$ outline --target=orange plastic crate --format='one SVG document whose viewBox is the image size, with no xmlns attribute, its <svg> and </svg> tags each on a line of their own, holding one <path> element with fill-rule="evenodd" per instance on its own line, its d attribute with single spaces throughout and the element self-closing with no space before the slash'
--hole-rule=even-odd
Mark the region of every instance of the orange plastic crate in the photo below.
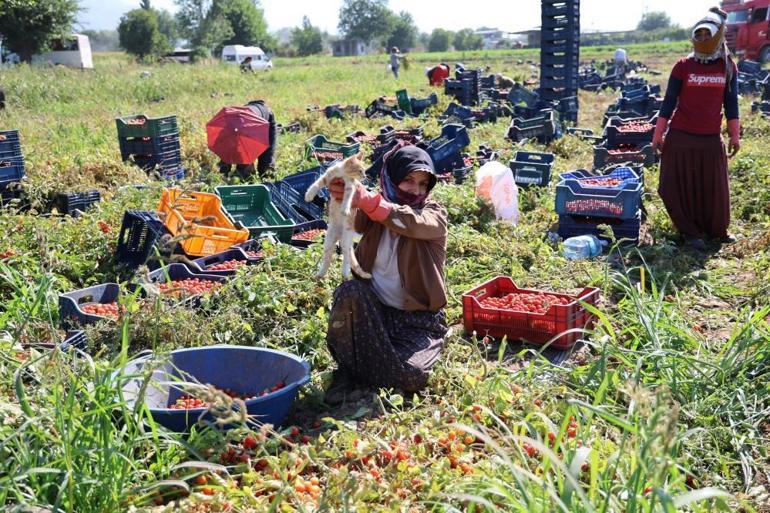
<svg viewBox="0 0 770 513">
<path fill-rule="evenodd" d="M 233 245 L 246 241 L 249 235 L 248 229 L 237 229 L 222 211 L 220 198 L 214 194 L 192 191 L 183 191 L 178 188 L 167 188 L 163 190 L 158 210 L 165 225 L 171 234 L 176 237 L 180 235 L 189 236 L 180 243 L 186 254 L 193 256 L 208 256 L 224 251 Z"/>
<path fill-rule="evenodd" d="M 559 335 L 549 347 L 560 349 L 570 348 L 583 334 L 579 332 L 563 333 L 573 329 L 588 329 L 593 325 L 594 317 L 579 301 L 589 304 L 595 305 L 599 295 L 599 289 L 592 287 L 585 287 L 577 297 L 564 294 L 518 288 L 510 277 L 499 276 L 462 295 L 463 307 L 463 322 L 466 333 L 476 332 L 480 336 L 488 335 L 495 338 L 506 336 L 510 340 L 521 340 L 542 345 Z M 502 297 L 508 294 L 541 293 L 572 299 L 568 305 L 553 305 L 543 314 L 533 313 L 486 307 L 480 302 L 490 297 Z"/>
</svg>

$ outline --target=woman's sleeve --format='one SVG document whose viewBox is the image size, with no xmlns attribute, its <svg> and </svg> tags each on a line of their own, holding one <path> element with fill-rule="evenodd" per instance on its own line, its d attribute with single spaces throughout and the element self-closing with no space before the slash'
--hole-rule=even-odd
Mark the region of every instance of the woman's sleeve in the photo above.
<svg viewBox="0 0 770 513">
<path fill-rule="evenodd" d="M 683 82 L 681 66 L 681 61 L 675 65 L 669 78 L 664 101 L 659 113 L 659 116 L 663 118 L 670 119 L 677 105 Z"/>
<path fill-rule="evenodd" d="M 356 213 L 354 221 L 354 230 L 358 233 L 362 234 L 366 231 L 373 221 L 360 209 Z"/>
<path fill-rule="evenodd" d="M 394 205 L 389 214 L 381 223 L 395 233 L 414 239 L 444 241 L 447 235 L 447 210 L 437 203 L 429 203 L 421 209 L 414 209 L 408 206 L 400 205 Z"/>
<path fill-rule="evenodd" d="M 726 120 L 739 119 L 738 92 L 738 75 L 737 68 L 734 68 L 729 87 L 725 88 L 724 99 L 724 107 Z"/>
</svg>

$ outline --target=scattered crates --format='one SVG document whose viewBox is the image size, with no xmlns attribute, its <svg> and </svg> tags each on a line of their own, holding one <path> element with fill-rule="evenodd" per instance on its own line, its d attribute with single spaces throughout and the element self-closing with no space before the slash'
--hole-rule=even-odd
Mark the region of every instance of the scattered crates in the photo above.
<svg viewBox="0 0 770 513">
<path fill-rule="evenodd" d="M 319 166 L 284 177 L 282 181 L 286 183 L 294 189 L 303 197 L 310 186 L 323 174 L 324 170 L 323 166 Z M 329 198 L 328 188 L 324 187 L 318 191 L 318 192 L 313 202 L 323 208 Z"/>
<path fill-rule="evenodd" d="M 305 201 L 304 196 L 285 182 L 279 181 L 280 182 L 268 183 L 263 184 L 269 188 L 271 201 L 281 212 L 287 219 L 291 219 L 296 224 L 302 224 L 311 221 L 320 220 L 323 216 L 323 208 L 314 203 L 309 203 Z"/>
<path fill-rule="evenodd" d="M 350 143 L 345 143 L 330 141 L 323 135 L 318 134 L 312 137 L 306 141 L 306 149 L 305 158 L 309 158 L 313 157 L 322 163 L 328 163 L 350 157 L 358 153 L 360 149 L 360 143 L 356 142 Z"/>
<path fill-rule="evenodd" d="M 115 256 L 116 262 L 131 268 L 135 268 L 148 262 L 159 247 L 162 237 L 168 233 L 163 223 L 154 211 L 127 210 L 124 214 L 121 228 L 119 234 Z"/>
<path fill-rule="evenodd" d="M 25 167 L 23 157 L 0 158 L 0 192 L 6 191 L 8 187 L 11 183 L 20 182 L 25 175 Z"/>
<path fill-rule="evenodd" d="M 613 148 L 608 148 L 605 143 L 594 146 L 594 168 L 601 168 L 611 164 L 633 163 L 648 166 L 652 165 L 658 160 L 652 149 L 652 145 L 648 144 L 641 147 L 629 146 Z"/>
<path fill-rule="evenodd" d="M 557 114 L 553 110 L 547 109 L 540 112 L 539 116 L 528 119 L 518 118 L 513 119 L 507 131 L 507 136 L 511 141 L 520 142 L 526 139 L 536 139 L 541 143 L 545 144 L 562 136 L 562 130 L 560 121 Z"/>
<path fill-rule="evenodd" d="M 298 238 L 297 236 L 302 233 L 306 233 L 312 230 L 321 230 L 325 231 L 328 227 L 327 222 L 322 220 L 316 220 L 295 226 L 290 243 L 294 247 L 305 249 L 315 242 L 314 240 L 309 240 L 305 238 Z"/>
<path fill-rule="evenodd" d="M 605 240 L 611 240 L 599 226 L 604 224 L 609 226 L 616 240 L 624 239 L 636 243 L 639 239 L 641 223 L 641 210 L 633 218 L 623 220 L 614 218 L 587 216 L 559 215 L 558 235 L 564 240 L 568 238 L 583 235 L 593 235 Z"/>
<path fill-rule="evenodd" d="M 621 188 L 615 187 L 607 187 L 587 186 L 578 179 L 563 179 L 556 185 L 555 206 L 555 213 L 562 215 L 577 215 L 607 217 L 622 219 L 632 219 L 641 208 L 642 184 L 637 181 L 635 184 L 629 184 Z"/>
<path fill-rule="evenodd" d="M 585 189 L 596 187 L 600 187 L 604 189 L 614 189 L 618 190 L 625 189 L 635 189 L 641 182 L 639 175 L 629 167 L 621 166 L 613 169 L 607 173 L 599 174 L 592 174 L 585 170 L 579 170 L 567 172 L 560 175 L 560 181 L 564 181 L 575 180 Z"/>
<path fill-rule="evenodd" d="M 540 100 L 539 94 L 526 88 L 518 83 L 514 83 L 513 87 L 509 90 L 508 97 L 509 102 L 514 105 L 518 105 L 523 104 L 534 109 Z"/>
<path fill-rule="evenodd" d="M 282 241 L 286 242 L 290 241 L 295 223 L 285 217 L 271 201 L 269 188 L 264 185 L 244 185 L 240 186 L 220 186 L 215 188 L 216 194 L 221 198 L 223 210 L 232 222 L 241 224 L 248 230 L 248 234 L 253 238 L 258 238 L 265 233 L 272 232 Z"/>
<path fill-rule="evenodd" d="M 401 120 L 405 118 L 406 113 L 397 106 L 399 105 L 391 105 L 382 97 L 371 102 L 366 108 L 364 112 L 365 117 L 370 118 L 380 116 L 389 116 L 395 119 Z"/>
<path fill-rule="evenodd" d="M 227 277 L 219 275 L 211 274 L 196 273 L 184 264 L 178 263 L 174 263 L 161 267 L 149 273 L 148 277 L 150 282 L 156 284 L 168 283 L 190 279 L 220 283 L 224 282 Z M 192 295 L 186 295 L 182 298 L 182 302 L 196 305 L 199 297 Z"/>
<path fill-rule="evenodd" d="M 87 313 L 82 310 L 83 306 L 89 303 L 109 304 L 117 301 L 121 294 L 120 287 L 117 283 L 106 283 L 66 293 L 60 294 L 58 302 L 59 306 L 60 324 L 64 327 L 69 326 L 90 324 L 104 320 L 109 320 L 109 317 L 101 316 Z"/>
<path fill-rule="evenodd" d="M 9 185 L 16 182 L 20 182 L 25 175 L 25 165 L 22 151 L 20 143 L 20 138 L 18 130 L 9 130 L 5 131 L 0 131 L 0 193 L 4 202 L 16 196 L 7 189 Z"/>
<path fill-rule="evenodd" d="M 91 190 L 79 193 L 56 193 L 52 201 L 52 207 L 59 213 L 76 217 L 101 200 L 99 190 Z"/>
<path fill-rule="evenodd" d="M 572 300 L 566 305 L 553 305 L 543 314 L 531 313 L 484 306 L 481 302 L 490 297 L 503 297 L 509 294 L 538 294 L 544 291 L 518 288 L 510 277 L 499 276 L 477 287 L 462 295 L 463 307 L 463 324 L 466 334 L 476 333 L 480 336 L 487 335 L 496 338 L 506 337 L 510 340 L 521 340 L 541 345 L 553 340 L 550 347 L 557 349 L 567 349 L 584 335 L 576 330 L 592 328 L 594 317 L 582 303 L 595 306 L 599 297 L 599 289 L 587 286 L 576 296 L 547 292 L 546 293 Z"/>
<path fill-rule="evenodd" d="M 427 98 L 421 99 L 413 98 L 409 97 L 406 89 L 396 91 L 396 96 L 399 108 L 408 114 L 418 116 L 430 107 L 430 106 L 438 104 L 438 97 L 435 93 L 431 93 Z"/>
<path fill-rule="evenodd" d="M 518 185 L 525 186 L 533 185 L 538 186 L 547 186 L 550 181 L 551 173 L 554 160 L 554 155 L 550 153 L 522 151 L 517 151 L 514 155 L 513 159 L 509 161 L 509 166 L 512 171 L 515 183 Z"/>
<path fill-rule="evenodd" d="M 65 352 L 72 348 L 80 350 L 86 349 L 87 345 L 87 338 L 84 330 L 68 330 L 65 335 L 65 339 L 59 345 L 60 350 Z"/>
<path fill-rule="evenodd" d="M 247 240 L 249 236 L 249 230 L 242 228 L 237 228 L 234 221 L 226 215 L 222 208 L 222 201 L 218 195 L 194 191 L 184 191 L 178 188 L 164 188 L 158 208 L 166 227 L 173 236 L 184 236 L 181 245 L 185 253 L 192 256 L 206 256 L 221 252 L 235 244 Z"/>
</svg>

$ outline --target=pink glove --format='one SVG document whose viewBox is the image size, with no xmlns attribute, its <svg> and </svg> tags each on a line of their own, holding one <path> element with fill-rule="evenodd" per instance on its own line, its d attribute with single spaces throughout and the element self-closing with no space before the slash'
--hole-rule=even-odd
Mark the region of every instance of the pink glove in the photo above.
<svg viewBox="0 0 770 513">
<path fill-rule="evenodd" d="M 664 142 L 664 135 L 668 126 L 668 119 L 663 117 L 659 117 L 657 121 L 652 141 L 652 151 L 656 154 L 662 151 L 662 149 Z"/>
<path fill-rule="evenodd" d="M 388 217 L 392 207 L 388 202 L 384 201 L 380 194 L 367 191 L 366 188 L 359 184 L 356 189 L 352 201 L 352 207 L 361 209 L 371 220 L 378 222 L 382 221 Z"/>
<path fill-rule="evenodd" d="M 727 121 L 727 126 L 729 137 L 729 145 L 728 143 L 729 157 L 731 158 L 735 156 L 740 149 L 740 119 L 731 119 Z"/>
</svg>

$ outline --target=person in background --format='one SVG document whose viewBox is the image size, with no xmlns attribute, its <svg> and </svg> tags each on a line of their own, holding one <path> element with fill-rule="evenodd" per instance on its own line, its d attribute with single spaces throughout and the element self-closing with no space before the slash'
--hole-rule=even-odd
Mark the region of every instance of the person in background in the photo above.
<svg viewBox="0 0 770 513">
<path fill-rule="evenodd" d="M 268 122 L 268 140 L 269 144 L 266 150 L 258 157 L 256 169 L 257 175 L 261 178 L 265 177 L 269 169 L 273 169 L 275 165 L 275 152 L 277 140 L 277 125 L 273 111 L 266 105 L 264 100 L 254 100 L 246 104 L 247 107 L 260 117 Z M 253 164 L 236 164 L 235 169 L 241 179 L 248 180 L 254 175 L 255 167 Z M 233 166 L 220 160 L 219 167 L 221 174 L 229 174 Z"/>
<path fill-rule="evenodd" d="M 442 86 L 445 80 L 449 77 L 450 71 L 448 64 L 442 63 L 438 65 L 431 68 L 426 68 L 426 75 L 428 78 L 430 86 Z"/>
<path fill-rule="evenodd" d="M 495 74 L 497 86 L 502 89 L 509 89 L 514 86 L 515 81 L 511 78 L 500 73 Z"/>
<path fill-rule="evenodd" d="M 335 290 L 327 334 L 327 346 L 338 365 L 324 399 L 328 405 L 354 399 L 356 389 L 369 386 L 396 388 L 408 393 L 419 391 L 426 386 L 430 371 L 439 358 L 447 331 L 446 318 L 443 310 L 447 301 L 444 275 L 448 222 L 446 209 L 429 197 L 437 181 L 432 159 L 423 149 L 404 143 L 395 147 L 383 159 L 379 194 L 369 192 L 359 184 L 352 205 L 358 208 L 354 228 L 362 237 L 356 249 L 356 257 L 364 270 L 372 274 L 371 280 L 354 279 L 345 282 Z M 330 183 L 329 190 L 334 201 L 340 201 L 344 192 L 342 180 Z"/>
<path fill-rule="evenodd" d="M 252 60 L 252 56 L 248 56 L 241 62 L 240 67 L 240 71 L 243 72 L 251 72 L 253 71 L 251 67 Z"/>
<path fill-rule="evenodd" d="M 399 61 L 403 59 L 403 55 L 400 53 L 399 48 L 395 46 L 391 48 L 390 59 L 390 67 L 393 74 L 395 78 L 398 78 L 398 72 L 400 64 Z"/>
<path fill-rule="evenodd" d="M 730 158 L 740 150 L 740 125 L 738 103 L 737 68 L 731 57 L 725 41 L 726 13 L 718 8 L 712 8 L 696 25 L 691 34 L 693 52 L 675 64 L 670 76 L 663 105 L 660 111 L 653 138 L 653 151 L 662 150 L 658 191 L 672 221 L 689 246 L 698 250 L 706 249 L 704 238 L 709 237 L 723 244 L 735 241 L 728 233 L 730 218 L 730 204 L 727 154 L 721 136 L 723 106 L 727 124 Z"/>
<path fill-rule="evenodd" d="M 6 109 L 5 108 L 5 101 L 6 99 L 4 90 L 0 86 L 0 110 Z"/>
<path fill-rule="evenodd" d="M 625 75 L 628 65 L 628 61 L 627 54 L 626 50 L 622 48 L 618 48 L 615 52 L 613 60 L 616 71 L 616 73 L 621 75 Z"/>
</svg>

